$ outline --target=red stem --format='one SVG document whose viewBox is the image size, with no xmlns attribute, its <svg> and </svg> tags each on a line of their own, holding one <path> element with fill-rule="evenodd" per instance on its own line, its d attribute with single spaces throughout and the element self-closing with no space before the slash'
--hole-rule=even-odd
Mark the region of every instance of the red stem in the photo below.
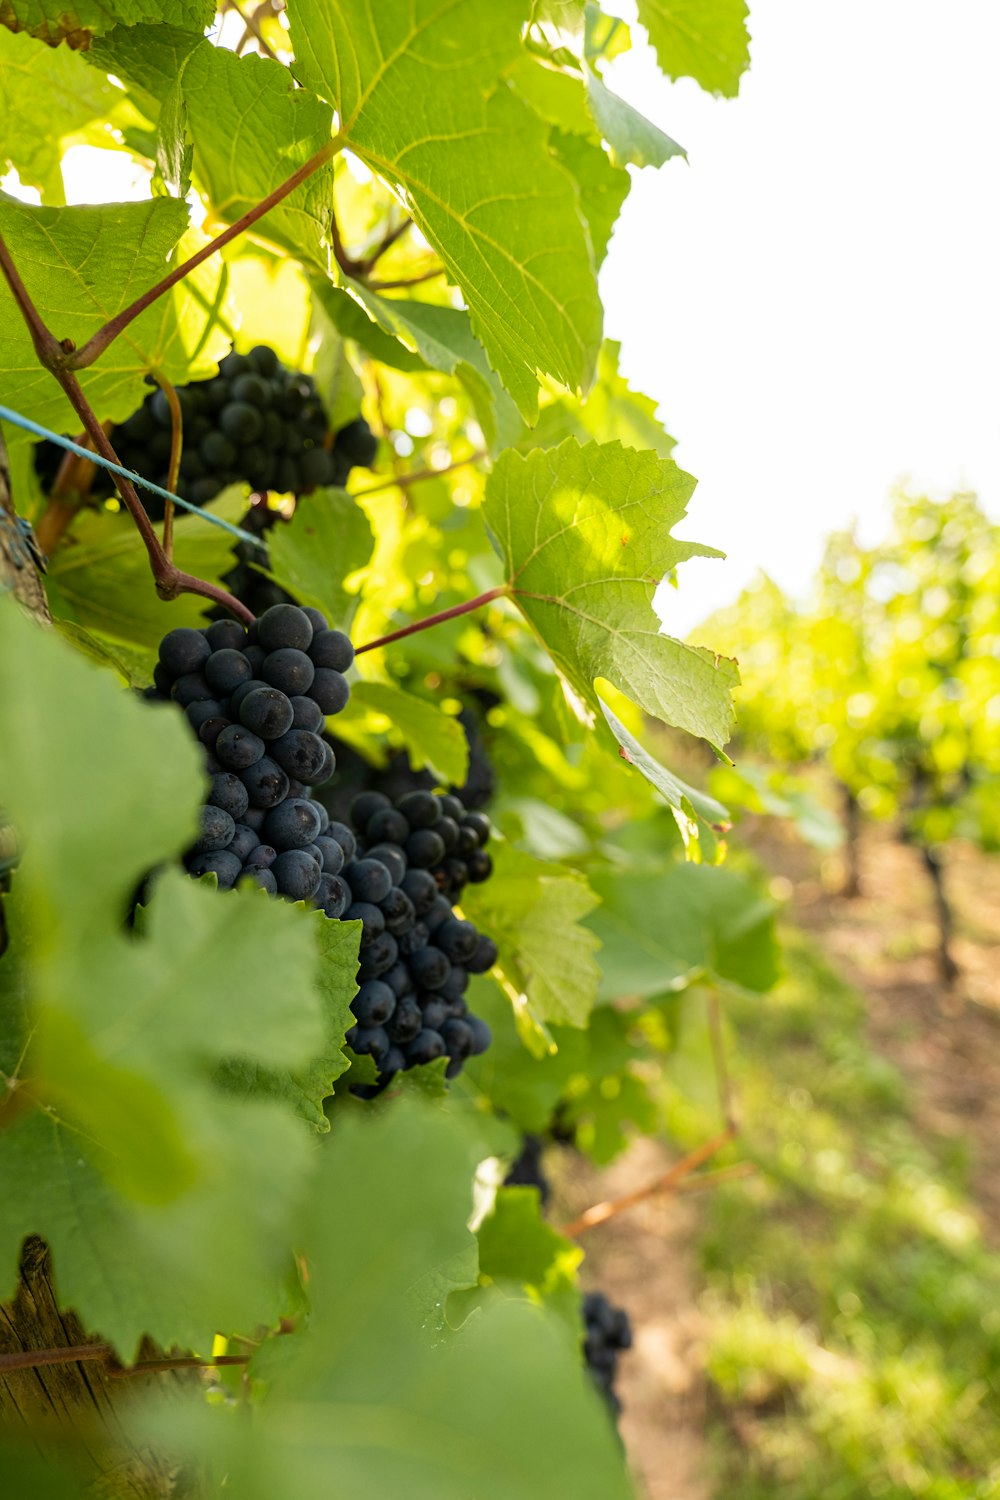
<svg viewBox="0 0 1000 1500">
<path fill-rule="evenodd" d="M 435 625 L 470 612 L 496 599 L 509 596 L 509 586 L 505 584 L 488 591 L 476 597 L 408 625 L 356 648 L 355 655 L 378 648 L 430 628 Z"/>
<path fill-rule="evenodd" d="M 56 378 L 83 424 L 97 452 L 117 465 L 119 459 L 73 372 L 65 367 L 63 349 L 46 327 L 26 288 L 3 240 L 0 235 L 0 265 L 31 334 L 39 360 Z M 113 481 L 146 546 L 157 594 L 165 600 L 172 600 L 184 591 L 215 601 L 249 625 L 254 617 L 240 602 L 215 585 L 182 572 L 173 566 L 162 547 L 151 522 L 131 482 L 116 473 Z"/>
<path fill-rule="evenodd" d="M 68 368 L 79 369 L 91 365 L 129 324 L 164 294 L 212 255 L 243 233 L 330 160 L 340 147 L 332 140 L 278 187 L 195 254 L 175 268 L 165 277 L 104 325 L 79 350 L 61 358 Z"/>
</svg>

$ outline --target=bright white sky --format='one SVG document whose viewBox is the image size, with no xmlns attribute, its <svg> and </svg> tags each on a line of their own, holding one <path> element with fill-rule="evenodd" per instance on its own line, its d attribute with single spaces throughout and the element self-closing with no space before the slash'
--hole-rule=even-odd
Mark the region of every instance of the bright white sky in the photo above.
<svg viewBox="0 0 1000 1500">
<path fill-rule="evenodd" d="M 603 277 L 608 334 L 623 341 L 622 367 L 634 385 L 656 399 L 678 446 L 675 457 L 701 481 L 681 533 L 726 550 L 727 562 L 692 560 L 681 569 L 681 589 L 660 591 L 666 627 L 679 635 L 737 594 L 762 566 L 792 593 L 804 590 L 828 532 L 860 516 L 865 537 L 876 540 L 886 526 L 888 490 L 900 479 L 941 495 L 960 485 L 977 489 L 990 512 L 1000 518 L 1000 203 L 997 194 L 1000 96 L 995 77 L 1000 47 L 1000 3 L 984 0 L 751 0 L 752 65 L 736 101 L 712 100 L 689 81 L 667 84 L 636 26 L 633 51 L 616 62 L 608 81 L 688 149 L 690 160 L 638 173 L 615 234 Z M 78 147 L 66 177 L 70 202 L 147 195 L 147 178 L 124 159 Z M 609 0 L 608 8 L 631 19 L 632 0 Z"/>
<path fill-rule="evenodd" d="M 603 280 L 609 334 L 623 341 L 623 367 L 631 382 L 661 403 L 661 416 L 679 443 L 674 457 L 701 480 L 681 534 L 721 547 L 729 561 L 691 561 L 681 569 L 681 588 L 661 595 L 666 626 L 679 634 L 734 596 L 761 566 L 794 593 L 802 590 L 820 555 L 823 536 L 858 515 L 870 540 L 886 528 L 888 489 L 901 478 L 936 495 L 960 486 L 975 488 L 992 514 L 1000 518 L 1000 203 L 997 190 L 1000 105 L 995 63 L 1000 53 L 1000 4 L 983 0 L 751 0 L 752 64 L 737 101 L 712 100 L 690 83 L 665 84 L 645 45 L 615 63 L 613 85 L 687 148 L 690 160 L 639 173 L 616 232 Z"/>
</svg>

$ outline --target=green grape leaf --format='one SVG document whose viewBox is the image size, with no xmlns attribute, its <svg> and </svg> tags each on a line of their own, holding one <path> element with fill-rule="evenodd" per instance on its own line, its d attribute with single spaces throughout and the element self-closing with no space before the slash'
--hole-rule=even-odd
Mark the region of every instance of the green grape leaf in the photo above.
<svg viewBox="0 0 1000 1500">
<path fill-rule="evenodd" d="M 272 575 L 302 603 L 318 608 L 328 617 L 331 627 L 349 631 L 358 602 L 356 592 L 347 590 L 345 583 L 369 564 L 375 541 L 367 517 L 355 501 L 343 490 L 333 488 L 318 490 L 298 505 L 290 522 L 279 522 L 268 532 L 268 548 Z"/>
<path fill-rule="evenodd" d="M 118 28 L 94 48 L 96 63 L 151 97 L 161 108 L 158 150 L 175 173 L 182 167 L 188 138 L 193 142 L 195 172 L 219 216 L 231 222 L 261 201 L 331 140 L 331 109 L 306 89 L 297 87 L 288 69 L 270 59 L 254 55 L 241 56 L 176 28 Z M 289 251 L 304 263 L 325 273 L 329 262 L 324 243 L 330 216 L 333 168 L 327 163 L 254 225 L 253 234 Z"/>
<path fill-rule="evenodd" d="M 689 858 L 700 861 L 705 856 L 714 857 L 715 850 L 711 832 L 725 832 L 730 825 L 729 813 L 721 803 L 683 781 L 647 751 L 602 699 L 601 708 L 605 719 L 620 746 L 620 755 L 646 778 L 662 795 L 672 810 Z"/>
<path fill-rule="evenodd" d="M 548 149 L 548 126 L 501 81 L 505 69 L 520 56 L 525 0 L 469 0 L 460 7 L 438 5 L 435 0 L 386 0 L 375 10 L 363 0 L 304 0 L 289 13 L 297 77 L 330 100 L 339 112 L 341 141 L 396 191 L 464 294 L 476 334 L 523 415 L 530 420 L 537 407 L 536 370 L 542 369 L 573 389 L 588 386 L 600 338 L 601 315 L 594 266 L 573 182 Z"/>
<path fill-rule="evenodd" d="M 195 170 L 220 216 L 232 222 L 263 199 L 330 141 L 331 110 L 305 88 L 298 87 L 286 67 L 253 54 L 242 57 L 204 41 L 189 57 L 183 73 L 184 94 L 194 151 Z M 300 260 L 325 272 L 329 260 L 324 244 L 331 208 L 333 169 L 328 163 L 254 225 L 254 233 L 289 251 Z"/>
<path fill-rule="evenodd" d="M 516 408 L 490 367 L 485 352 L 472 333 L 468 312 L 412 299 L 382 297 L 352 278 L 341 277 L 342 286 L 350 299 L 366 313 L 373 326 L 371 332 L 390 335 L 419 358 L 421 368 L 431 368 L 456 377 L 466 387 L 491 451 L 496 449 L 499 436 L 503 444 L 514 439 L 521 427 Z M 388 352 L 387 363 L 394 364 L 394 351 L 385 351 L 383 343 L 355 320 L 350 320 L 351 335 L 381 359 Z M 596 182 L 595 195 L 603 184 Z M 604 207 L 603 198 L 596 211 Z"/>
<path fill-rule="evenodd" d="M 594 956 L 598 944 L 581 924 L 597 901 L 584 876 L 558 864 L 544 863 L 503 843 L 492 848 L 494 868 L 490 881 L 466 887 L 461 899 L 462 910 L 475 924 L 494 938 L 499 950 L 498 965 L 519 1021 L 524 1020 L 530 1031 L 549 1022 L 584 1027 L 600 981 L 600 970 Z"/>
<path fill-rule="evenodd" d="M 662 70 L 670 78 L 691 77 L 706 91 L 725 97 L 734 97 L 738 92 L 740 79 L 749 64 L 749 37 L 746 24 L 748 8 L 743 0 L 637 0 L 638 18 L 646 29 Z"/>
<path fill-rule="evenodd" d="M 0 26 L 0 116 L 5 122 L 3 142 L 0 146 L 0 170 L 13 165 L 23 183 L 37 187 L 48 202 L 58 204 L 65 201 L 60 167 L 63 139 L 110 111 L 121 98 L 120 92 L 88 67 L 81 56 L 67 48 L 53 49 L 25 34 L 15 34 Z"/>
<path fill-rule="evenodd" d="M 586 60 L 593 63 L 599 60 L 611 60 L 629 51 L 632 43 L 628 24 L 616 16 L 605 14 L 593 0 L 585 0 L 585 34 L 584 49 Z"/>
<path fill-rule="evenodd" d="M 589 1033 L 575 1028 L 552 1026 L 549 1031 L 556 1048 L 537 1057 L 523 1043 L 512 1009 L 498 986 L 488 979 L 474 979 L 466 996 L 471 1010 L 490 1024 L 493 1040 L 485 1053 L 468 1061 L 462 1076 L 523 1132 L 542 1133 L 549 1128 L 554 1112 L 572 1076 L 583 1068 Z"/>
<path fill-rule="evenodd" d="M 588 69 L 586 79 L 587 101 L 597 127 L 612 149 L 613 158 L 619 164 L 659 167 L 673 157 L 687 157 L 686 150 L 640 113 L 630 104 L 612 92 L 594 72 Z"/>
<path fill-rule="evenodd" d="M 580 136 L 557 130 L 552 133 L 553 152 L 578 184 L 581 208 L 589 227 L 597 267 L 603 264 L 611 234 L 630 186 L 629 174 L 622 168 L 614 165 L 600 146 Z"/>
<path fill-rule="evenodd" d="M 59 634 L 90 660 L 116 671 L 125 686 L 143 688 L 151 684 L 156 655 L 152 649 L 134 648 L 86 629 L 72 621 L 54 617 L 53 624 Z"/>
<path fill-rule="evenodd" d="M 601 904 L 587 922 L 601 940 L 604 969 L 599 996 L 604 1000 L 653 997 L 704 978 L 763 994 L 776 981 L 778 970 L 774 904 L 743 878 L 727 870 L 687 864 L 670 867 L 659 873 L 650 870 L 598 872 L 590 877 Z"/>
<path fill-rule="evenodd" d="M 61 547 L 52 560 L 47 578 L 52 609 L 63 618 L 118 642 L 154 649 L 167 631 L 177 625 L 200 627 L 204 623 L 205 601 L 194 595 L 184 595 L 167 604 L 155 592 L 146 548 L 129 516 L 84 511 L 75 520 L 71 543 Z M 234 536 L 199 516 L 185 514 L 174 523 L 174 554 L 177 565 L 195 576 L 217 582 L 233 565 Z M 246 505 L 234 495 L 205 508 L 233 520 Z"/>
<path fill-rule="evenodd" d="M 345 1032 L 356 1023 L 350 1004 L 357 991 L 356 975 L 362 923 L 327 919 L 321 912 L 312 911 L 307 915 L 312 925 L 319 959 L 315 982 L 322 1001 L 324 1034 L 322 1046 L 306 1065 L 280 1071 L 270 1065 L 270 1059 L 263 1063 L 245 1057 L 226 1062 L 216 1075 L 230 1093 L 247 1097 L 278 1099 L 289 1103 L 301 1117 L 325 1134 L 331 1127 L 321 1104 L 334 1093 L 334 1084 L 352 1065 L 345 1051 Z"/>
<path fill-rule="evenodd" d="M 317 346 L 313 371 L 317 392 L 323 404 L 331 429 L 335 432 L 359 415 L 362 406 L 363 386 L 348 357 L 345 339 L 321 299 L 315 295 L 315 283 L 311 286 L 309 338 L 311 346 Z"/>
<path fill-rule="evenodd" d="M 498 1296 L 451 1335 L 422 1322 L 419 1294 L 467 1248 L 473 1163 L 481 1150 L 474 1135 L 438 1108 L 408 1098 L 383 1112 L 340 1120 L 320 1160 L 310 1219 L 299 1238 L 310 1268 L 308 1325 L 282 1341 L 281 1358 L 268 1361 L 269 1393 L 238 1425 L 229 1412 L 197 1402 L 165 1404 L 155 1425 L 145 1416 L 146 1440 L 213 1462 L 240 1500 L 263 1500 L 331 1491 L 347 1496 L 405 1496 L 410 1500 L 510 1500 L 511 1496 L 573 1495 L 578 1500 L 629 1500 L 631 1493 L 617 1439 L 583 1370 L 576 1339 L 546 1309 Z"/>
<path fill-rule="evenodd" d="M 444 782 L 461 786 L 465 780 L 468 768 L 468 743 L 464 728 L 458 719 L 445 713 L 434 704 L 387 683 L 371 681 L 353 683 L 350 703 L 337 719 L 337 733 L 344 731 L 348 742 L 362 744 L 374 735 L 381 736 L 389 731 L 402 744 L 416 770 L 429 764 Z"/>
<path fill-rule="evenodd" d="M 40 316 L 58 338 L 71 338 L 79 346 L 167 272 L 175 245 L 182 260 L 204 242 L 200 236 L 186 234 L 189 210 L 184 202 L 159 197 L 146 202 L 44 209 L 6 200 L 0 202 L 0 231 Z M 224 323 L 225 264 L 208 262 L 137 318 L 93 366 L 78 373 L 83 390 L 99 418 L 120 421 L 133 413 L 148 393 L 143 377 L 153 366 L 176 384 L 215 371 L 218 358 L 228 350 L 232 330 Z M 0 301 L 0 370 L 9 403 L 55 431 L 79 432 L 80 421 L 52 375 L 37 362 L 28 330 L 12 298 Z M 27 440 L 27 434 L 8 428 L 7 442 Z"/>
<path fill-rule="evenodd" d="M 288 1109 L 266 1101 L 236 1102 L 213 1082 L 214 1068 L 231 1056 L 290 1070 L 306 1069 L 324 1044 L 312 927 L 303 912 L 253 891 L 225 893 L 166 869 L 130 934 L 122 924 L 141 876 L 190 842 L 202 793 L 199 751 L 176 709 L 140 703 L 54 635 L 29 624 L 10 606 L 0 610 L 0 696 L 19 731 L 0 742 L 0 785 L 25 849 L 7 908 L 12 947 L 0 962 L 0 1068 L 24 1090 L 25 1108 L 0 1131 L 0 1171 L 7 1188 L 0 1211 L 0 1260 L 12 1285 L 24 1236 L 37 1233 L 50 1244 L 60 1300 L 130 1359 L 142 1336 L 208 1352 L 213 1334 L 273 1319 L 279 1310 L 288 1217 L 302 1190 L 311 1159 L 307 1135 Z"/>
<path fill-rule="evenodd" d="M 520 1284 L 537 1299 L 558 1313 L 575 1329 L 579 1319 L 579 1294 L 576 1283 L 576 1273 L 583 1259 L 583 1251 L 550 1227 L 542 1218 L 539 1191 L 530 1187 L 508 1187 L 498 1191 L 492 1212 L 484 1219 L 478 1230 L 480 1279 L 486 1284 L 492 1282 Z"/>
<path fill-rule="evenodd" d="M 0 25 L 15 31 L 25 31 L 54 47 L 65 40 L 71 48 L 86 49 L 91 37 L 107 32 L 119 24 L 131 27 L 145 23 L 172 25 L 202 34 L 215 16 L 214 0 L 78 0 L 68 8 L 50 0 L 0 0 Z"/>
<path fill-rule="evenodd" d="M 535 428 L 530 435 L 530 446 L 555 447 L 571 435 L 583 444 L 592 438 L 603 443 L 619 440 L 625 447 L 652 450 L 662 458 L 668 458 L 677 444 L 656 418 L 656 404 L 649 398 L 631 389 L 619 370 L 620 343 L 605 340 L 599 357 L 597 377 L 585 403 L 564 395 L 544 407 Z"/>
<path fill-rule="evenodd" d="M 570 688 L 593 710 L 599 708 L 595 680 L 605 677 L 647 713 L 720 746 L 728 738 L 733 715 L 729 689 L 737 682 L 736 664 L 662 634 L 652 600 L 660 580 L 681 561 L 692 556 L 721 556 L 716 550 L 670 537 L 670 528 L 682 519 L 696 482 L 670 460 L 624 448 L 619 442 L 581 446 L 570 438 L 555 449 L 503 454 L 487 481 L 483 514 L 504 565 L 511 597 L 538 634 Z"/>
<path fill-rule="evenodd" d="M 541 118 L 565 131 L 596 139 L 594 121 L 588 108 L 585 90 L 581 78 L 548 63 L 524 50 L 505 70 L 505 76 L 509 79 L 519 96 L 525 100 Z"/>
</svg>

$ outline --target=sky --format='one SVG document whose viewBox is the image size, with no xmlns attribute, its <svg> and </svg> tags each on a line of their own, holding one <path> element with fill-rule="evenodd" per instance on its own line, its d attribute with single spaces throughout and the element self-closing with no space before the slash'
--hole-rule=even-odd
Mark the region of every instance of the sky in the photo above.
<svg viewBox="0 0 1000 1500">
<path fill-rule="evenodd" d="M 691 82 L 665 83 L 637 27 L 632 52 L 617 60 L 606 80 L 686 147 L 690 158 L 638 173 L 615 234 L 602 282 L 608 335 L 622 340 L 622 367 L 632 383 L 659 402 L 661 418 L 679 442 L 674 457 L 700 481 L 680 534 L 726 550 L 727 562 L 695 560 L 682 566 L 680 590 L 663 590 L 658 600 L 670 632 L 680 634 L 736 595 L 761 567 L 793 594 L 805 590 L 827 534 L 858 516 L 864 538 L 876 541 L 888 525 L 888 492 L 900 481 L 937 496 L 959 487 L 976 489 L 991 514 L 1000 520 L 1000 207 L 997 194 L 1000 97 L 994 75 L 1000 48 L 1000 6 L 993 0 L 751 0 L 752 66 L 735 101 L 710 99 Z"/>
</svg>

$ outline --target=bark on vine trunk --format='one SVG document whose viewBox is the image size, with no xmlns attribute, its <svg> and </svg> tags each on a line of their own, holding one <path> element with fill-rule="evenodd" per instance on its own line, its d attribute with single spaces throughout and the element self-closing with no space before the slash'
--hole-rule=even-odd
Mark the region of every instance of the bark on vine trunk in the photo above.
<svg viewBox="0 0 1000 1500">
<path fill-rule="evenodd" d="M 860 864 L 861 809 L 856 797 L 846 785 L 842 785 L 841 789 L 845 835 L 845 873 L 842 894 L 845 898 L 851 899 L 858 898 L 862 894 Z"/>
<path fill-rule="evenodd" d="M 27 610 L 44 623 L 52 623 L 40 573 L 19 526 L 11 492 L 8 456 L 2 434 L 0 434 L 0 594 L 10 590 Z"/>
<path fill-rule="evenodd" d="M 920 851 L 922 860 L 932 885 L 938 929 L 938 942 L 937 959 L 939 971 L 947 986 L 951 988 L 959 977 L 960 970 L 952 951 L 952 941 L 954 933 L 954 919 L 946 888 L 944 863 L 933 846 L 921 844 Z"/>
<path fill-rule="evenodd" d="M 44 1457 L 79 1463 L 87 1496 L 96 1500 L 184 1500 L 195 1493 L 195 1476 L 171 1457 L 134 1444 L 128 1433 L 127 1411 L 152 1390 L 181 1390 L 199 1382 L 197 1372 L 176 1371 L 122 1378 L 114 1376 L 105 1361 L 93 1360 L 0 1372 L 0 1431 L 30 1441 Z M 17 1292 L 11 1301 L 0 1305 L 0 1354 L 71 1347 L 101 1342 L 85 1331 L 74 1314 L 59 1309 L 54 1290 L 47 1247 L 39 1238 L 30 1238 L 24 1244 Z"/>
</svg>

